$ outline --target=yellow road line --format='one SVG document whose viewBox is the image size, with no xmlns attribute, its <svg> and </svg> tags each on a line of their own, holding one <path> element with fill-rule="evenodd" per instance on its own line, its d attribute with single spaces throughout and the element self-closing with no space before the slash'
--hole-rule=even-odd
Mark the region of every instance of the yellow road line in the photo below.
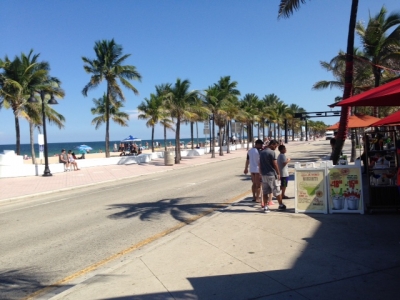
<svg viewBox="0 0 400 300">
<path fill-rule="evenodd" d="M 197 220 L 215 211 L 217 209 L 213 208 L 205 211 L 193 217 L 181 222 L 175 226 L 168 229 L 152 236 L 133 245 L 128 248 L 121 251 L 92 265 L 85 268 L 71 275 L 64 278 L 57 282 L 35 292 L 22 299 L 24 300 L 33 299 L 38 296 L 50 290 L 68 282 L 76 278 L 86 274 L 120 257 L 136 250 L 144 246 L 185 226 L 192 223 Z M 237 201 L 245 196 L 252 191 L 249 190 L 217 206 L 222 207 L 226 205 Z"/>
</svg>

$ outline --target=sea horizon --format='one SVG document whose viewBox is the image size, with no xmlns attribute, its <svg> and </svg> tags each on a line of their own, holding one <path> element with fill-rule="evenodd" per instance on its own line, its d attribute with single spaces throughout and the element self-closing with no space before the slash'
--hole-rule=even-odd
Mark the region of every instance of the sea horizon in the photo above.
<svg viewBox="0 0 400 300">
<path fill-rule="evenodd" d="M 89 146 L 94 149 L 89 153 L 94 153 L 105 152 L 105 141 L 87 141 L 81 142 L 48 143 L 48 155 L 53 156 L 57 154 L 60 154 L 62 149 L 74 151 L 80 153 L 74 148 L 82 144 Z M 24 144 L 20 143 L 20 155 L 24 155 L 31 156 L 31 144 Z M 11 150 L 16 151 L 16 143 L 12 144 L 0 144 L 0 154 L 2 154 L 4 150 Z M 145 148 L 147 144 L 150 149 L 151 147 L 151 140 L 143 140 L 143 138 L 141 142 L 135 142 Z M 203 143 L 207 140 L 209 140 L 209 137 L 205 138 L 204 135 L 202 138 L 198 138 L 194 137 L 194 144 Z M 115 143 L 118 147 L 121 141 L 110 140 L 110 151 L 113 151 L 114 145 Z M 166 139 L 167 146 L 175 146 L 175 138 Z M 35 155 L 37 158 L 39 155 L 39 146 L 36 142 L 34 145 Z M 154 139 L 154 142 L 160 143 L 160 147 L 164 147 L 164 139 Z M 185 144 L 191 141 L 191 138 L 182 138 L 179 140 Z"/>
</svg>

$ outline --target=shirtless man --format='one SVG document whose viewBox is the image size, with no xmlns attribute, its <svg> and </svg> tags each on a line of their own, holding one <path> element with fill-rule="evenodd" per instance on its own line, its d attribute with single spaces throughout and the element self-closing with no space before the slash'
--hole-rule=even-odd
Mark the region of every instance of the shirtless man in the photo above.
<svg viewBox="0 0 400 300">
<path fill-rule="evenodd" d="M 252 183 L 252 187 L 253 199 L 252 201 L 256 201 L 259 198 L 260 194 L 261 179 L 258 166 L 259 164 L 259 152 L 262 148 L 263 144 L 263 140 L 257 140 L 255 143 L 255 147 L 254 147 L 248 151 L 247 156 L 244 172 L 244 174 L 247 174 L 249 170 L 249 165 L 250 167 L 250 171 Z"/>
</svg>

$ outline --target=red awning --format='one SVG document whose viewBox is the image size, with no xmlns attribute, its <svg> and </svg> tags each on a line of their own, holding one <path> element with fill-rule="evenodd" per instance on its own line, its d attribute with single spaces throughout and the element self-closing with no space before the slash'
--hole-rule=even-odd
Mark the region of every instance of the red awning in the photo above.
<svg viewBox="0 0 400 300">
<path fill-rule="evenodd" d="M 375 123 L 371 125 L 375 127 L 377 126 L 394 125 L 396 125 L 400 123 L 400 111 L 398 111 L 380 120 Z"/>
<path fill-rule="evenodd" d="M 331 106 L 400 106 L 400 78 L 390 82 L 362 93 L 333 104 Z"/>
<path fill-rule="evenodd" d="M 356 114 L 358 115 L 353 115 L 349 117 L 348 128 L 362 128 L 369 127 L 374 123 L 378 121 L 380 121 L 380 119 L 372 116 L 366 115 Z M 339 127 L 339 122 L 338 122 L 333 125 L 327 128 L 326 130 L 337 130 Z"/>
</svg>

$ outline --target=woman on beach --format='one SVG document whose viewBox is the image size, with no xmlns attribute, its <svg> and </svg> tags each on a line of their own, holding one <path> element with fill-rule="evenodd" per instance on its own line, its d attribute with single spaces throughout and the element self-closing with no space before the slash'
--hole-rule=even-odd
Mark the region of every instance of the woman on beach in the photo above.
<svg viewBox="0 0 400 300">
<path fill-rule="evenodd" d="M 68 162 L 73 166 L 75 171 L 80 170 L 78 167 L 77 163 L 72 155 L 72 151 L 70 149 L 68 152 Z"/>
</svg>

